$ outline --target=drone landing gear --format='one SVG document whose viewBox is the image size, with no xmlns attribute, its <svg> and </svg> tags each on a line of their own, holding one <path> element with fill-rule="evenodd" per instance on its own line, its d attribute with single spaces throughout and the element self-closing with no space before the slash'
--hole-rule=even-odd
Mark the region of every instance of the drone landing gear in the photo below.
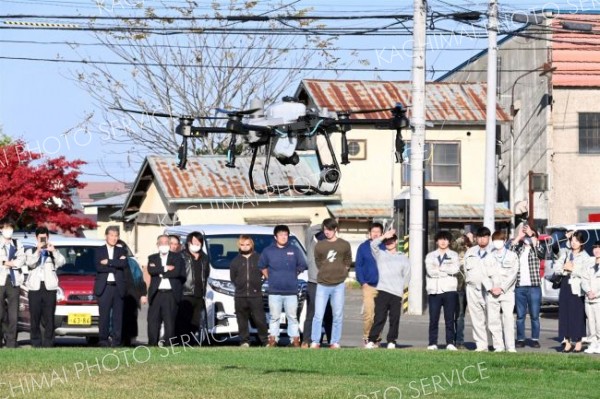
<svg viewBox="0 0 600 399">
<path fill-rule="evenodd" d="M 254 183 L 253 175 L 256 157 L 257 157 L 259 146 L 252 146 L 252 157 L 248 174 L 251 189 L 258 194 L 266 194 L 268 193 L 281 194 L 291 190 L 306 195 L 312 195 L 316 194 L 325 195 L 330 195 L 335 193 L 338 187 L 341 176 L 341 173 L 329 135 L 324 133 L 323 135 L 327 143 L 328 148 L 333 164 L 323 164 L 320 152 L 317 146 L 315 151 L 320 171 L 319 180 L 318 185 L 293 183 L 284 185 L 278 184 L 271 184 L 269 176 L 269 168 L 273 150 L 273 138 L 269 137 L 267 144 L 267 149 L 264 170 L 265 188 L 257 188 Z M 309 177 L 301 176 L 305 181 L 309 181 Z M 331 188 L 324 188 L 323 184 L 331 185 Z"/>
</svg>

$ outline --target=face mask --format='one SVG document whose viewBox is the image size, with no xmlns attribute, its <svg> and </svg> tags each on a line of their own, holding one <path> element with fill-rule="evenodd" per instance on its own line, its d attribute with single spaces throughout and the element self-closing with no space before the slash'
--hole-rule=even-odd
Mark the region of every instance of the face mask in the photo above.
<svg viewBox="0 0 600 399">
<path fill-rule="evenodd" d="M 494 240 L 492 243 L 493 247 L 498 250 L 504 248 L 504 241 L 500 240 Z"/>
<path fill-rule="evenodd" d="M 2 232 L 2 236 L 7 239 L 13 238 L 12 237 L 13 233 L 13 229 L 3 229 Z"/>
<path fill-rule="evenodd" d="M 252 252 L 252 250 L 240 250 L 239 252 L 243 255 L 251 254 Z"/>
<path fill-rule="evenodd" d="M 158 247 L 159 253 L 164 255 L 168 253 L 170 248 L 169 245 L 161 245 L 159 246 Z"/>
<path fill-rule="evenodd" d="M 200 245 L 196 245 L 190 244 L 188 247 L 190 251 L 190 252 L 194 253 L 198 253 L 200 251 L 201 247 Z"/>
</svg>

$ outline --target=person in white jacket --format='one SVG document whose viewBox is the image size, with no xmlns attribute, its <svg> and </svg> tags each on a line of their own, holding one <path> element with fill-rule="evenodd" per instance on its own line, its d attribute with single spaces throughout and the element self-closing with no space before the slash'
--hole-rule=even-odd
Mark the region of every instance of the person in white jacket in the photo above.
<svg viewBox="0 0 600 399">
<path fill-rule="evenodd" d="M 585 353 L 600 354 L 600 241 L 596 241 L 593 246 L 593 253 L 595 261 L 593 265 L 591 264 L 583 271 L 581 285 L 582 289 L 585 293 L 585 309 L 588 321 L 591 342 Z"/>
<path fill-rule="evenodd" d="M 492 266 L 494 261 L 490 254 L 492 249 L 490 241 L 491 231 L 486 227 L 480 227 L 476 233 L 476 241 L 477 245 L 470 248 L 465 254 L 465 259 L 464 263 L 466 288 L 467 306 L 470 317 L 473 330 L 473 336 L 476 346 L 475 352 L 486 352 L 491 342 L 487 320 L 487 304 L 486 299 L 487 293 L 483 287 L 483 281 L 486 276 L 487 269 Z"/>
<path fill-rule="evenodd" d="M 427 349 L 432 350 L 438 349 L 438 327 L 441 310 L 443 307 L 444 312 L 446 343 L 446 349 L 451 350 L 457 350 L 454 344 L 455 334 L 455 329 L 454 316 L 456 312 L 458 301 L 457 285 L 458 285 L 457 275 L 460 269 L 459 257 L 457 253 L 449 249 L 452 238 L 451 234 L 447 231 L 441 231 L 436 234 L 435 239 L 437 249 L 427 254 L 425 259 L 426 275 L 426 289 L 428 296 L 429 316 L 429 343 Z"/>
<path fill-rule="evenodd" d="M 65 258 L 53 245 L 49 240 L 49 233 L 47 227 L 38 227 L 35 233 L 38 247 L 26 250 L 26 264 L 30 270 L 27 285 L 29 292 L 30 328 L 30 338 L 32 347 L 52 347 L 54 338 L 54 316 L 56 305 L 56 297 L 58 286 L 58 278 L 55 270 L 65 265 Z M 40 326 L 43 322 L 44 328 L 44 337 L 42 338 Z"/>
<path fill-rule="evenodd" d="M 515 322 L 513 313 L 515 305 L 515 296 L 514 292 L 519 266 L 519 261 L 516 253 L 506 248 L 506 233 L 497 230 L 492 236 L 492 243 L 493 249 L 490 256 L 494 260 L 487 265 L 487 274 L 482 283 L 487 293 L 487 313 L 488 325 L 492 338 L 495 352 L 502 352 L 506 350 L 510 352 L 516 352 L 515 345 Z"/>
</svg>

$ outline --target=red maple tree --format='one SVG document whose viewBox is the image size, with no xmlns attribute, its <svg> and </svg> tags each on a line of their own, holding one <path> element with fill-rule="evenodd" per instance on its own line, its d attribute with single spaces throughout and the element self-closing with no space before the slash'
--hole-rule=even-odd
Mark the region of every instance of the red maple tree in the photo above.
<svg viewBox="0 0 600 399">
<path fill-rule="evenodd" d="M 10 141 L 5 140 L 0 145 L 0 218 L 9 219 L 15 222 L 19 228 L 43 225 L 56 226 L 65 231 L 73 232 L 81 228 L 95 228 L 95 222 L 78 215 L 71 196 L 76 189 L 85 187 L 85 183 L 79 182 L 80 166 L 86 163 L 81 160 L 67 161 L 64 156 L 54 158 L 46 157 L 39 153 L 31 151 L 22 140 Z"/>
</svg>

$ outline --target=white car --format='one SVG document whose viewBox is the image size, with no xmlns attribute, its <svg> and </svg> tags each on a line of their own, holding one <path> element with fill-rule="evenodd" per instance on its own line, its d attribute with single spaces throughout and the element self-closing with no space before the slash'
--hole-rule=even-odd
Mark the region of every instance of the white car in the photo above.
<svg viewBox="0 0 600 399">
<path fill-rule="evenodd" d="M 255 251 L 260 252 L 274 242 L 273 227 L 268 227 L 252 225 L 186 225 L 171 227 L 165 230 L 165 234 L 180 236 L 184 245 L 187 234 L 196 231 L 201 232 L 205 238 L 204 252 L 209 255 L 210 271 L 207 287 L 206 300 L 206 312 L 200 320 L 204 320 L 202 331 L 208 333 L 204 337 L 209 343 L 235 337 L 239 331 L 235 313 L 234 300 L 235 289 L 230 279 L 229 263 L 239 254 L 237 245 L 239 236 L 243 234 L 251 236 L 255 245 Z M 306 313 L 307 272 L 305 271 L 298 276 L 298 316 L 300 332 L 302 332 Z M 298 239 L 290 234 L 289 243 L 301 249 L 301 253 L 305 255 L 305 251 Z M 263 286 L 263 300 L 268 321 L 268 300 L 265 286 Z M 286 322 L 284 313 L 282 313 L 281 321 L 282 325 L 282 332 L 285 332 Z M 251 333 L 256 333 L 255 326 L 251 324 Z"/>
<path fill-rule="evenodd" d="M 559 289 L 552 289 L 552 284 L 549 279 L 551 278 L 557 268 L 556 261 L 559 250 L 565 250 L 567 241 L 566 234 L 569 231 L 580 231 L 584 232 L 585 240 L 584 247 L 590 256 L 593 256 L 592 246 L 596 241 L 600 241 L 600 223 L 578 223 L 574 224 L 555 225 L 546 227 L 547 236 L 545 236 L 546 245 L 548 249 L 546 253 L 544 280 L 542 283 L 542 302 L 548 304 L 558 304 Z"/>
</svg>

